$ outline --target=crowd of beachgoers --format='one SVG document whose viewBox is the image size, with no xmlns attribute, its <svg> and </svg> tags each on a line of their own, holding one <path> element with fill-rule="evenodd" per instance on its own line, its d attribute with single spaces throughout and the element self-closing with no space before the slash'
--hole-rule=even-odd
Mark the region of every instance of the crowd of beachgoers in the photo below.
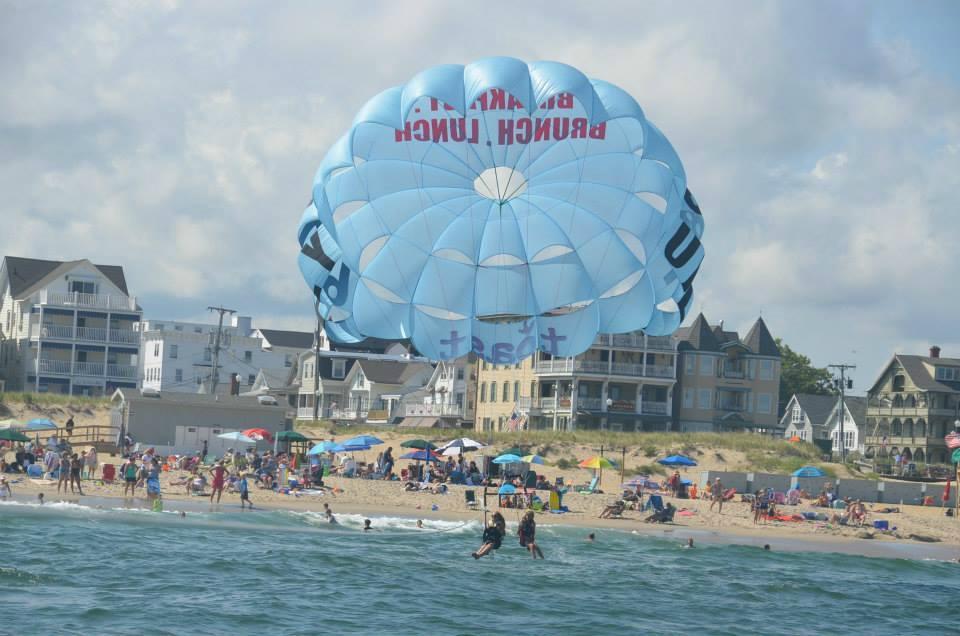
<svg viewBox="0 0 960 636">
<path fill-rule="evenodd" d="M 202 498 L 216 506 L 318 509 L 335 501 L 340 509 L 367 515 L 383 514 L 487 520 L 494 510 L 513 517 L 532 539 L 537 522 L 631 529 L 658 528 L 667 532 L 681 526 L 739 534 L 819 535 L 830 538 L 939 541 L 960 545 L 960 525 L 939 507 L 868 505 L 861 501 L 835 498 L 829 478 L 818 493 L 801 491 L 737 493 L 715 481 L 701 488 L 697 479 L 683 479 L 679 470 L 663 477 L 636 475 L 605 491 L 598 486 L 597 472 L 576 468 L 563 470 L 551 465 L 501 466 L 485 474 L 483 455 L 497 455 L 490 448 L 440 455 L 427 461 L 400 458 L 406 436 L 390 434 L 383 445 L 356 451 L 307 454 L 254 446 L 232 449 L 217 458 L 200 449 L 185 455 L 157 455 L 153 448 L 131 449 L 124 456 L 99 454 L 92 448 L 67 450 L 54 438 L 42 444 L 28 443 L 6 448 L 0 460 L 0 496 L 75 501 L 86 496 L 126 499 L 129 504 L 173 508 L 177 500 Z M 616 471 L 606 470 L 601 484 L 609 484 Z"/>
</svg>

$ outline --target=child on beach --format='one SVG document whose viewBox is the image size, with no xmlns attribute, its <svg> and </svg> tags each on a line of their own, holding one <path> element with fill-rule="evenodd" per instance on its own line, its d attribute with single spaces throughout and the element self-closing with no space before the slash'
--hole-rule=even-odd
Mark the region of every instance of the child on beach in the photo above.
<svg viewBox="0 0 960 636">
<path fill-rule="evenodd" d="M 478 559 L 487 554 L 492 550 L 499 550 L 506 530 L 505 520 L 501 513 L 497 512 L 493 514 L 490 526 L 485 529 L 483 535 L 483 543 L 479 549 L 471 555 L 476 559 Z"/>
<path fill-rule="evenodd" d="M 249 490 L 246 473 L 241 473 L 238 485 L 238 489 L 240 496 L 242 511 L 244 508 L 245 502 L 248 504 L 251 511 L 253 507 L 249 497 Z"/>
</svg>

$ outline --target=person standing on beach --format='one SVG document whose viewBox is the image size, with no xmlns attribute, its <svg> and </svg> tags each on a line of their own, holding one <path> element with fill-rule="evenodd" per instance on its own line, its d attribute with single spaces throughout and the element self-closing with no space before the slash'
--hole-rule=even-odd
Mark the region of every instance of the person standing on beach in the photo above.
<svg viewBox="0 0 960 636">
<path fill-rule="evenodd" d="M 88 479 L 95 479 L 96 474 L 98 467 L 98 457 L 95 447 L 91 447 L 85 455 L 84 464 L 86 475 Z"/>
<path fill-rule="evenodd" d="M 392 455 L 392 447 L 388 447 L 384 453 L 382 459 L 383 467 L 382 465 L 383 479 L 388 481 L 391 477 L 394 464 L 394 459 Z"/>
<path fill-rule="evenodd" d="M 76 486 L 77 490 L 82 497 L 83 495 L 81 481 L 81 477 L 83 466 L 82 462 L 78 455 L 74 453 L 70 460 L 69 480 L 71 493 L 74 493 L 74 483 Z"/>
<path fill-rule="evenodd" d="M 715 504 L 719 504 L 718 513 L 722 514 L 723 496 L 723 487 L 720 478 L 717 476 L 711 490 L 711 503 L 709 509 L 711 512 Z"/>
<path fill-rule="evenodd" d="M 533 559 L 535 559 L 539 556 L 542 560 L 545 557 L 535 541 L 536 523 L 533 511 L 528 511 L 523 517 L 518 528 L 519 541 L 521 546 L 529 550 Z"/>
<path fill-rule="evenodd" d="M 6 475 L 0 475 L 0 500 L 5 500 L 8 498 L 12 498 L 12 490 L 10 484 L 7 480 Z"/>
<path fill-rule="evenodd" d="M 217 503 L 219 504 L 225 484 L 225 480 L 227 471 L 223 464 L 223 460 L 219 460 L 209 472 L 213 475 L 212 488 L 210 498 L 210 502 L 212 505 L 214 495 L 217 494 Z"/>
<path fill-rule="evenodd" d="M 68 439 L 72 437 L 72 433 L 75 425 L 72 416 L 68 418 L 65 424 L 66 435 Z"/>
<path fill-rule="evenodd" d="M 243 511 L 245 503 L 249 504 L 251 511 L 253 507 L 249 497 L 249 490 L 246 473 L 240 474 L 240 479 L 238 485 L 238 489 L 240 496 L 241 504 L 241 508 Z"/>
<path fill-rule="evenodd" d="M 208 453 L 208 444 L 207 440 L 203 440 L 202 449 L 200 453 L 200 457 L 201 463 L 205 463 Z"/>
<path fill-rule="evenodd" d="M 122 471 L 124 482 L 124 495 L 125 497 L 129 488 L 131 498 L 135 493 L 135 489 L 137 481 L 138 469 L 134 459 L 132 456 L 128 456 L 126 463 L 122 466 Z"/>
<path fill-rule="evenodd" d="M 58 494 L 62 486 L 65 495 L 67 488 L 70 484 L 71 468 L 71 459 L 68 453 L 64 452 L 60 459 L 59 466 L 59 471 L 57 489 Z"/>
</svg>

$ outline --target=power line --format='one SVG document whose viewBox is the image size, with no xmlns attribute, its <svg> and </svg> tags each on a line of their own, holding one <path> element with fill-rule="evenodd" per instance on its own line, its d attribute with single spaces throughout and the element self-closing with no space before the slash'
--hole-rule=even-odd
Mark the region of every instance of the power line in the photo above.
<svg viewBox="0 0 960 636">
<path fill-rule="evenodd" d="M 225 308 L 221 306 L 214 307 L 209 305 L 207 310 L 219 313 L 218 325 L 215 338 L 212 364 L 211 393 L 216 395 L 219 381 L 219 354 L 220 350 L 224 315 L 228 313 L 232 315 L 236 313 L 236 310 Z"/>
</svg>

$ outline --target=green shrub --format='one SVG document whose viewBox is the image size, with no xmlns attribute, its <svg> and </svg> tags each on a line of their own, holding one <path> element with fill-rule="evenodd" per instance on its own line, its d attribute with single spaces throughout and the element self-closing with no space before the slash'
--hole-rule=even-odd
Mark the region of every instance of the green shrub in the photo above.
<svg viewBox="0 0 960 636">
<path fill-rule="evenodd" d="M 645 447 L 643 452 L 645 457 L 649 458 L 653 458 L 657 456 L 658 452 L 657 447 L 652 446 Z"/>
</svg>

